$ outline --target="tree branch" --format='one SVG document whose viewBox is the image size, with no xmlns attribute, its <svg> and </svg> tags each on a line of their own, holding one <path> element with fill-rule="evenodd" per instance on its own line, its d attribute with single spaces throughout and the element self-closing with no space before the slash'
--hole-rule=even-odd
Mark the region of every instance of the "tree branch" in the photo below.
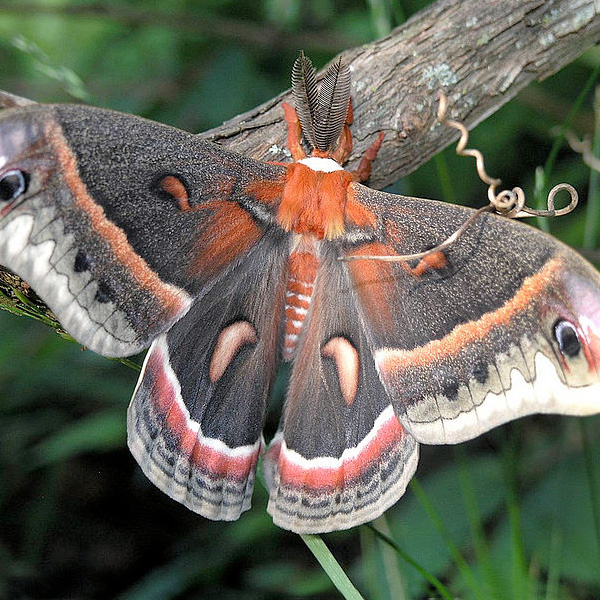
<svg viewBox="0 0 600 600">
<path fill-rule="evenodd" d="M 352 168 L 380 130 L 386 135 L 369 184 L 374 187 L 384 187 L 411 172 L 456 139 L 456 133 L 436 121 L 438 91 L 443 90 L 449 98 L 450 117 L 461 121 L 471 128 L 492 114 L 530 83 L 551 76 L 600 40 L 600 8 L 595 0 L 438 0 L 384 38 L 343 52 L 343 57 L 353 71 L 354 140 L 355 148 L 348 166 Z M 291 99 L 288 91 L 250 111 L 232 118 L 221 126 L 198 135 L 244 154 L 263 160 L 285 160 L 285 129 L 280 102 Z M 5 97 L 0 91 L 0 108 Z"/>
<path fill-rule="evenodd" d="M 457 134 L 436 122 L 438 90 L 443 90 L 448 95 L 451 117 L 463 121 L 470 129 L 501 107 L 532 81 L 544 79 L 571 62 L 600 39 L 600 7 L 592 0 L 439 0 L 384 38 L 343 53 L 344 60 L 351 66 L 353 77 L 354 127 L 355 151 L 350 162 L 350 168 L 373 140 L 376 132 L 383 131 L 386 136 L 369 184 L 375 187 L 384 187 L 415 169 L 454 140 Z M 285 130 L 280 102 L 291 98 L 288 91 L 253 110 L 232 119 L 221 126 L 199 135 L 244 154 L 265 160 L 284 160 Z"/>
</svg>

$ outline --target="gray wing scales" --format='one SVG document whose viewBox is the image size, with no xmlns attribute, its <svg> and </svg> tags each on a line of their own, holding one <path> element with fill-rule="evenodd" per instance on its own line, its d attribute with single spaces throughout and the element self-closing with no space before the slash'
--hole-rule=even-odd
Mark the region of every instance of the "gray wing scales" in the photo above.
<svg viewBox="0 0 600 600">
<path fill-rule="evenodd" d="M 211 291 L 196 301 L 185 316 L 154 342 L 149 352 L 128 412 L 128 441 L 131 451 L 150 480 L 168 495 L 207 518 L 233 520 L 250 507 L 256 463 L 264 445 L 262 434 L 265 413 L 277 362 L 285 287 L 287 246 L 275 236 L 262 241 L 240 269 L 215 285 Z"/>
<path fill-rule="evenodd" d="M 265 456 L 265 473 L 270 492 L 269 510 L 276 524 L 296 532 L 313 533 L 347 528 L 376 518 L 402 495 L 416 468 L 419 451 L 414 438 L 406 432 L 396 417 L 391 401 L 378 377 L 370 346 L 353 299 L 352 285 L 346 271 L 332 251 L 321 256 L 313 299 L 299 340 L 281 425 Z"/>
<path fill-rule="evenodd" d="M 0 262 L 28 281 L 54 312 L 72 336 L 98 353 L 110 356 L 134 355 L 186 313 L 193 300 L 235 267 L 260 240 L 271 223 L 269 209 L 247 189 L 255 181 L 276 181 L 282 174 L 281 166 L 267 165 L 221 150 L 183 131 L 128 115 L 90 107 L 37 105 L 0 111 L 0 174 L 2 181 L 0 200 Z"/>
<path fill-rule="evenodd" d="M 380 376 L 402 423 L 420 441 L 428 443 L 454 443 L 469 439 L 509 420 L 536 412 L 588 414 L 600 411 L 600 277 L 596 270 L 568 247 L 528 225 L 485 213 L 449 248 L 421 260 L 392 263 L 364 260 L 347 262 Z M 356 184 L 357 198 L 379 215 L 378 226 L 367 241 L 340 249 L 349 256 L 360 254 L 410 254 L 433 248 L 459 228 L 471 214 L 471 210 L 447 204 L 374 192 Z"/>
</svg>

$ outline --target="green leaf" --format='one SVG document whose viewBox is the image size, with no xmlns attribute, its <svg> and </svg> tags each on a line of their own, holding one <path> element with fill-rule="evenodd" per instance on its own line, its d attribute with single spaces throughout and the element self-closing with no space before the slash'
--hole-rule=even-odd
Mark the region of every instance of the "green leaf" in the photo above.
<svg viewBox="0 0 600 600">
<path fill-rule="evenodd" d="M 122 447 L 125 441 L 125 416 L 122 410 L 110 410 L 94 414 L 76 421 L 48 437 L 33 448 L 33 466 L 41 466 L 55 463 L 66 460 L 76 455 L 92 451 L 107 451 Z"/>
</svg>

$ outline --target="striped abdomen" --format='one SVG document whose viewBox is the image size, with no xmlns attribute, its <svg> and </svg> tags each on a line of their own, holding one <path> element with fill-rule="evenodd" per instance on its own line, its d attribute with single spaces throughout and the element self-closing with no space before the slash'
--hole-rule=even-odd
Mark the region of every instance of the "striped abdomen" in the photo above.
<svg viewBox="0 0 600 600">
<path fill-rule="evenodd" d="M 312 299 L 318 263 L 318 260 L 313 251 L 295 250 L 290 255 L 288 280 L 286 292 L 285 319 L 285 330 L 283 354 L 284 360 L 288 361 L 292 359 L 301 330 Z"/>
</svg>

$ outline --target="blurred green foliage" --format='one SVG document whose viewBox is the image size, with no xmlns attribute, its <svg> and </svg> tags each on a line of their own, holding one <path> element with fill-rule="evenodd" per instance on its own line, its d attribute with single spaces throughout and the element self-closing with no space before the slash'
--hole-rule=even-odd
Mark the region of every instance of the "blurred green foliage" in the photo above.
<svg viewBox="0 0 600 600">
<path fill-rule="evenodd" d="M 122 600 L 328 598 L 341 597 L 299 537 L 274 527 L 265 511 L 266 493 L 258 483 L 252 510 L 235 523 L 211 523 L 191 513 L 154 489 L 138 470 L 125 447 L 125 410 L 138 373 L 66 342 L 41 323 L 0 312 L 0 598 L 118 598 Z M 46 103 L 79 100 L 138 114 L 193 131 L 205 130 L 287 88 L 291 65 L 301 47 L 321 66 L 338 51 L 381 36 L 428 3 L 422 0 L 187 0 L 105 1 L 40 0 L 0 4 L 0 88 Z M 374 525 L 393 539 L 398 552 L 377 537 L 370 527 L 322 536 L 364 597 L 378 600 L 434 597 L 524 599 L 590 599 L 600 597 L 599 473 L 600 455 L 600 420 L 538 417 L 504 427 L 460 447 L 423 448 L 418 480 L 404 498 Z M 600 58 L 593 50 L 544 83 L 534 85 L 472 132 L 471 143 L 485 153 L 489 173 L 532 193 L 536 168 L 545 163 L 554 140 L 550 128 L 562 123 Z M 398 192 L 479 206 L 485 202 L 485 190 L 468 159 L 456 157 L 451 148 L 393 187 Z M 553 233 L 574 246 L 583 247 L 586 222 L 597 223 L 596 205 L 585 201 L 598 195 L 597 182 L 576 154 L 563 147 L 549 180 L 570 182 L 581 192 L 583 209 L 549 224 Z M 597 126 L 590 95 L 573 123 L 579 132 L 594 135 Z"/>
</svg>

